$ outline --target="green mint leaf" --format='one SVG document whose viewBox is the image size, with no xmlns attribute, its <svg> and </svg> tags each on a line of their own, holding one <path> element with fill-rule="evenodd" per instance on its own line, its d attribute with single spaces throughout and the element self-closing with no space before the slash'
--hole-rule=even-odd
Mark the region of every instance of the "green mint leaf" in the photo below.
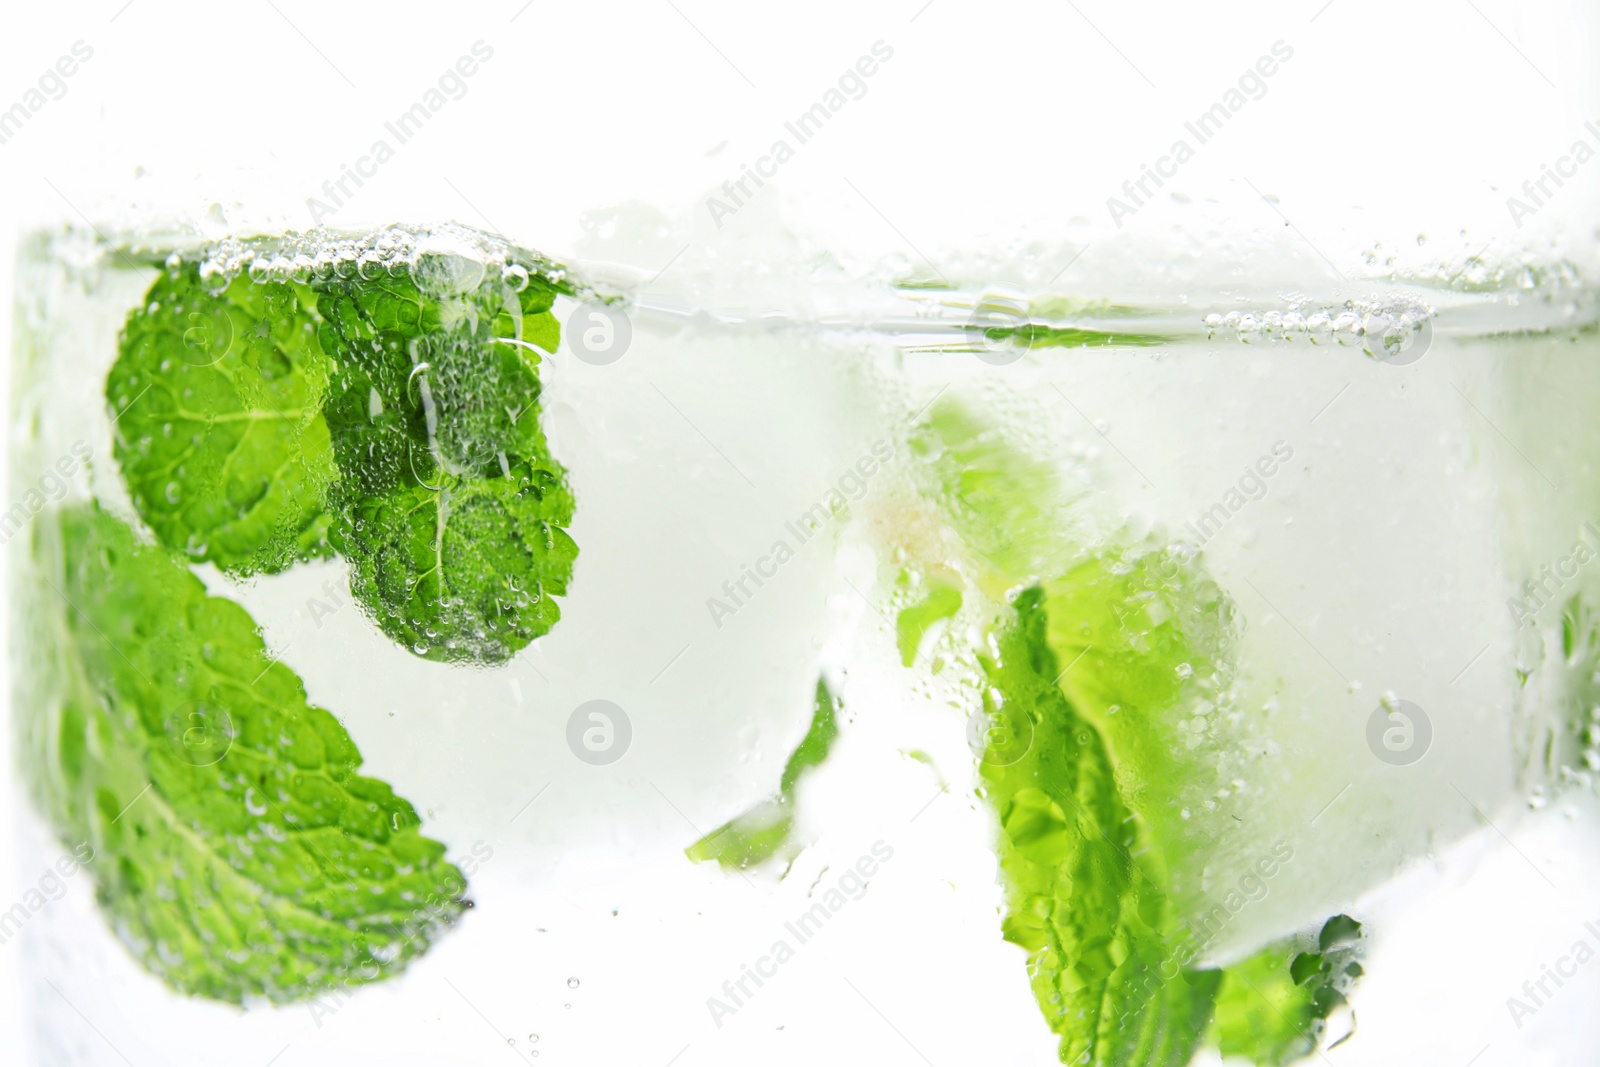
<svg viewBox="0 0 1600 1067">
<path fill-rule="evenodd" d="M 1198 560 L 1180 548 L 1119 532 L 1107 538 L 1092 526 L 1093 503 L 1068 483 L 1067 465 L 1040 455 L 1002 419 L 979 411 L 963 400 L 943 396 L 932 405 L 913 437 L 928 489 L 967 549 L 977 588 L 995 600 L 1009 600 L 1015 588 L 1040 583 L 1048 606 L 1048 643 L 1065 670 L 1059 683 L 1076 712 L 1097 726 L 1114 758 L 1118 787 L 1163 847 L 1175 883 L 1167 888 L 1185 903 L 1198 899 L 1199 878 L 1210 849 L 1234 824 L 1207 803 L 1228 778 L 1219 773 L 1223 752 L 1239 742 L 1230 718 L 1238 627 L 1232 603 Z M 1184 809 L 1202 814 L 1187 820 Z"/>
<path fill-rule="evenodd" d="M 360 496 L 340 509 L 330 538 L 350 565 L 350 589 L 387 634 L 419 656 L 444 662 L 500 663 L 554 626 L 560 614 L 554 595 L 563 595 L 578 549 L 563 528 L 572 515 L 572 498 L 558 474 L 518 458 L 503 478 L 467 479 L 441 474 L 440 486 L 402 485 L 381 493 Z"/>
<path fill-rule="evenodd" d="M 766 861 L 789 845 L 793 826 L 793 806 L 797 787 L 806 772 L 825 762 L 838 735 L 837 717 L 841 703 L 820 677 L 816 687 L 813 718 L 808 731 L 787 762 L 780 780 L 778 792 L 697 841 L 686 849 L 686 855 L 694 862 L 715 861 L 725 869 L 744 869 Z"/>
<path fill-rule="evenodd" d="M 250 617 L 236 603 L 207 595 L 201 582 L 163 548 L 139 544 L 129 526 L 93 505 L 70 508 L 42 527 L 35 546 L 36 595 L 48 659 L 30 730 L 38 757 L 29 761 L 63 840 L 90 842 L 98 899 L 114 931 L 145 966 L 180 991 L 229 1002 L 286 1001 L 393 975 L 425 949 L 462 912 L 465 881 L 440 844 L 421 835 L 416 811 L 385 783 L 356 774 L 362 758 L 342 725 L 328 711 L 309 705 L 300 678 L 269 655 Z"/>
<path fill-rule="evenodd" d="M 1168 877 L 1162 852 L 1120 793 L 1112 758 L 1098 727 L 1070 702 L 1055 682 L 1063 667 L 1047 638 L 1050 626 L 1044 592 L 1035 586 L 1016 598 L 1016 617 L 995 634 L 996 657 L 983 656 L 988 724 L 980 772 L 1000 823 L 999 857 L 1006 895 L 1004 936 L 1028 951 L 1033 990 L 1050 1027 L 1060 1038 L 1061 1062 L 1090 1066 L 1187 1064 L 1206 1028 L 1221 975 L 1179 966 L 1180 914 L 1167 892 Z"/>
<path fill-rule="evenodd" d="M 278 571 L 301 559 L 328 555 L 323 496 L 334 475 L 327 428 L 320 413 L 330 367 L 317 342 L 317 318 L 309 291 L 295 284 L 252 281 L 241 273 L 218 292 L 208 288 L 195 264 L 165 270 L 125 323 L 118 357 L 106 381 L 106 396 L 115 416 L 113 450 L 139 515 L 165 545 L 235 574 Z"/>
<path fill-rule="evenodd" d="M 1002 591 L 1044 575 L 1061 573 L 1070 562 L 1073 549 L 1089 541 L 1079 497 L 1063 486 L 1057 466 L 1008 438 L 999 422 L 988 418 L 960 399 L 945 396 L 934 403 L 912 434 L 910 447 L 924 469 L 926 494 L 942 506 L 954 529 L 985 569 L 979 584 L 1001 598 Z"/>
<path fill-rule="evenodd" d="M 1359 962 L 1365 936 L 1361 924 L 1343 914 L 1326 922 L 1315 941 L 1305 952 L 1294 938 L 1268 947 L 1250 958 L 1227 968 L 1218 995 L 1210 1039 L 1224 1056 L 1245 1058 L 1263 1067 L 1283 1067 L 1311 1055 L 1320 1047 L 1330 1015 L 1345 1002 L 1349 990 L 1364 973 Z"/>
<path fill-rule="evenodd" d="M 553 458 L 539 423 L 538 345 L 553 352 L 559 332 L 550 308 L 559 285 L 533 274 L 519 292 L 486 275 L 481 264 L 455 255 L 425 255 L 398 271 L 319 281 L 320 341 L 337 366 L 326 410 L 338 471 L 330 539 L 351 566 L 351 591 L 386 634 L 418 655 L 445 662 L 501 664 L 555 624 L 578 551 L 567 532 L 575 508 L 565 469 Z"/>
<path fill-rule="evenodd" d="M 960 610 L 962 603 L 961 591 L 953 582 L 942 578 L 929 580 L 927 591 L 923 598 L 898 612 L 895 619 L 897 644 L 903 666 L 909 667 L 913 664 L 926 632 L 937 622 L 951 618 Z"/>
<path fill-rule="evenodd" d="M 1048 612 L 1046 640 L 1065 671 L 1057 683 L 1078 713 L 1097 726 L 1114 756 L 1118 786 L 1129 805 L 1139 812 L 1165 852 L 1180 899 L 1190 899 L 1201 864 L 1187 861 L 1207 855 L 1225 829 L 1216 819 L 1186 819 L 1184 810 L 1201 811 L 1219 785 L 1215 762 L 1223 716 L 1219 709 L 1232 687 L 1237 631 L 1232 603 L 1197 563 L 1145 544 L 1092 554 L 1058 578 L 1041 583 Z"/>
<path fill-rule="evenodd" d="M 988 326 L 979 331 L 986 341 L 997 342 L 1012 340 L 1024 348 L 1063 347 L 1075 348 L 1109 346 L 1114 345 L 1147 347 L 1167 344 L 1172 339 L 1161 335 L 1134 333 L 1116 333 L 1073 327 L 1058 327 L 1042 323 L 1031 322 L 1014 326 Z"/>
<path fill-rule="evenodd" d="M 684 851 L 692 862 L 701 863 L 714 861 L 725 870 L 744 870 L 765 862 L 780 851 L 790 840 L 793 828 L 793 814 L 786 802 L 778 798 L 767 798 L 696 841 Z"/>
</svg>

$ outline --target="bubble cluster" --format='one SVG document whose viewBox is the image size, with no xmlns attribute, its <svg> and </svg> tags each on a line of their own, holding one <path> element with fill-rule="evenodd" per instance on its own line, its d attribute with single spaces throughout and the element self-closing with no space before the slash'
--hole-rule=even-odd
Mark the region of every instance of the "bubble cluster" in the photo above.
<svg viewBox="0 0 1600 1067">
<path fill-rule="evenodd" d="M 1432 329 L 1433 309 L 1417 303 L 1394 303 L 1348 301 L 1341 307 L 1297 306 L 1282 310 L 1211 312 L 1202 319 L 1209 340 L 1231 335 L 1244 344 L 1308 341 L 1311 345 L 1335 345 L 1363 349 L 1376 360 L 1397 364 L 1414 362 L 1425 348 Z"/>
<path fill-rule="evenodd" d="M 320 229 L 269 237 L 226 237 L 199 255 L 200 275 L 214 288 L 221 288 L 243 272 L 256 282 L 309 282 L 334 278 L 376 280 L 386 276 L 413 276 L 424 290 L 461 285 L 474 285 L 489 277 L 518 292 L 525 288 L 534 273 L 561 282 L 574 282 L 562 265 L 492 234 L 453 222 L 430 227 L 391 226 L 358 235 Z"/>
</svg>

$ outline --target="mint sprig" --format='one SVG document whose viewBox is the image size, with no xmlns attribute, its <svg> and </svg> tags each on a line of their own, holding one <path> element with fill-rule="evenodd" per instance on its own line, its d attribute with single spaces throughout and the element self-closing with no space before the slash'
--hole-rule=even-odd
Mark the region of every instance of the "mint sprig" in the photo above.
<svg viewBox="0 0 1600 1067">
<path fill-rule="evenodd" d="M 553 348 L 555 321 L 549 309 L 557 289 L 538 276 L 517 292 L 498 279 L 473 273 L 473 264 L 445 257 L 418 262 L 405 274 L 320 282 L 321 343 L 337 367 L 327 414 L 340 478 L 329 495 L 334 516 L 329 538 L 350 564 L 352 592 L 385 633 L 421 657 L 485 665 L 501 663 L 554 626 L 578 550 L 566 530 L 575 508 L 565 469 L 553 458 L 539 423 L 538 343 Z"/>
<path fill-rule="evenodd" d="M 1336 1009 L 1347 1003 L 1347 995 L 1364 972 L 1360 962 L 1366 944 L 1363 925 L 1344 914 L 1328 919 L 1308 945 L 1292 938 L 1268 947 L 1248 959 L 1227 968 L 1218 996 L 1210 1039 L 1225 1057 L 1243 1057 L 1262 1067 L 1285 1067 L 1315 1053 L 1326 1035 L 1327 1021 Z"/>
<path fill-rule="evenodd" d="M 1122 799 L 1112 758 L 1098 727 L 1078 712 L 1054 682 L 1063 669 L 1047 638 L 1049 622 L 1044 593 L 1035 586 L 1017 596 L 1015 617 L 995 634 L 997 656 L 983 656 L 990 722 L 981 769 L 987 798 L 1000 820 L 999 857 L 1007 899 L 1003 935 L 1029 952 L 1029 971 L 1037 1002 L 1060 1041 L 1061 1062 L 1107 1067 L 1133 1064 L 1178 1067 L 1189 1062 L 1208 1023 L 1221 978 L 1218 972 L 1178 966 L 1174 951 L 1181 935 L 1181 914 L 1167 893 L 1166 861 L 1147 830 Z"/>
<path fill-rule="evenodd" d="M 139 515 L 164 545 L 238 575 L 269 573 L 336 550 L 350 565 L 352 594 L 385 633 L 420 657 L 486 666 L 502 663 L 555 625 L 578 550 L 567 533 L 575 508 L 565 469 L 553 457 L 540 424 L 539 348 L 553 352 L 560 336 L 552 301 L 572 289 L 539 258 L 514 250 L 503 274 L 466 255 L 420 252 L 387 265 L 326 274 L 307 282 L 257 281 L 242 273 L 219 283 L 190 263 L 167 269 L 128 319 L 106 395 L 117 416 L 115 452 Z"/>
<path fill-rule="evenodd" d="M 303 559 L 329 555 L 323 496 L 335 473 L 321 408 L 331 368 L 317 341 L 314 297 L 305 287 L 289 283 L 254 283 L 242 274 L 218 290 L 209 287 L 193 264 L 162 272 L 126 323 L 105 390 L 115 418 L 113 449 L 135 507 L 162 542 L 197 562 L 209 561 L 234 574 L 273 573 Z"/>
<path fill-rule="evenodd" d="M 690 845 L 684 852 L 692 862 L 716 861 L 724 869 L 745 869 L 764 862 L 789 847 L 794 824 L 794 803 L 799 782 L 809 771 L 825 762 L 838 735 L 838 715 L 842 701 L 830 690 L 825 679 L 819 678 L 815 692 L 813 718 L 806 734 L 789 758 L 781 775 L 778 791 Z"/>
<path fill-rule="evenodd" d="M 139 544 L 131 528 L 96 505 L 68 507 L 42 528 L 34 546 L 43 661 L 33 772 L 64 840 L 91 842 L 97 897 L 116 933 L 146 967 L 183 992 L 238 1003 L 260 998 L 287 1001 L 387 977 L 421 954 L 464 909 L 465 880 L 437 842 L 421 835 L 416 810 L 383 782 L 357 774 L 362 758 L 343 726 L 329 712 L 309 704 L 300 678 L 270 655 L 248 614 L 232 601 L 208 596 L 201 582 L 161 547 Z"/>
</svg>

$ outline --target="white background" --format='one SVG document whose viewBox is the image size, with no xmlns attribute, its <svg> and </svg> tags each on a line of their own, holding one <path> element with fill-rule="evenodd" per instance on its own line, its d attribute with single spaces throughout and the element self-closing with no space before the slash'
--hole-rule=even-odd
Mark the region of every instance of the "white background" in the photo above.
<svg viewBox="0 0 1600 1067">
<path fill-rule="evenodd" d="M 1247 288 L 1271 273 L 1334 294 L 1393 269 L 1419 272 L 1481 256 L 1594 261 L 1600 160 L 1519 228 L 1505 201 L 1600 119 L 1600 14 L 1593 3 L 1452 0 L 1231 3 L 814 2 L 778 10 L 724 0 L 346 5 L 254 0 L 232 5 L 101 1 L 13 8 L 0 41 L 0 111 L 15 103 L 79 40 L 94 54 L 0 150 L 0 289 L 9 292 L 14 236 L 39 224 L 116 226 L 202 217 L 215 202 L 230 226 L 303 228 L 314 222 L 307 205 L 402 114 L 480 39 L 493 58 L 328 221 L 343 226 L 450 218 L 503 232 L 559 257 L 582 248 L 616 206 L 637 201 L 661 213 L 662 235 L 618 254 L 653 273 L 693 241 L 687 263 L 753 255 L 745 212 L 718 228 L 706 203 L 881 40 L 894 54 L 761 193 L 761 217 L 779 216 L 796 236 L 786 253 L 801 265 L 825 252 L 846 269 L 1041 282 L 1060 272 L 1056 288 L 1110 295 L 1118 285 L 1181 293 L 1198 280 Z M 1294 55 L 1151 203 L 1118 228 L 1106 205 L 1280 40 Z M 0 857 L 0 906 L 38 877 Z M 11 1011 L 17 953 L 0 946 L 0 1004 Z M 0 854 L 9 846 L 13 818 L 0 812 Z M 21 1026 L 0 1014 L 0 1042 L 13 1040 Z"/>
</svg>

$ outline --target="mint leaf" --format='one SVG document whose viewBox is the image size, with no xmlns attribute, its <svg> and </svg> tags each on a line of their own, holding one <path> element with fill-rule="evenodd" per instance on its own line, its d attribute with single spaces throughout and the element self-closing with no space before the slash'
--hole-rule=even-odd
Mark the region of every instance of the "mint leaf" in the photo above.
<svg viewBox="0 0 1600 1067">
<path fill-rule="evenodd" d="M 1333 1011 L 1345 1003 L 1347 993 L 1364 972 L 1359 962 L 1365 937 L 1361 924 L 1343 914 L 1326 921 L 1314 944 L 1302 947 L 1293 939 L 1272 945 L 1246 960 L 1225 969 L 1210 1039 L 1224 1056 L 1243 1057 L 1263 1067 L 1284 1067 L 1318 1050 Z"/>
<path fill-rule="evenodd" d="M 578 550 L 562 526 L 571 519 L 572 498 L 558 474 L 519 458 L 504 477 L 471 480 L 443 475 L 438 488 L 404 484 L 386 492 L 356 497 L 339 512 L 330 536 L 350 565 L 350 589 L 389 636 L 421 657 L 451 662 L 500 663 L 554 626 L 561 613 L 552 595 L 563 594 Z"/>
<path fill-rule="evenodd" d="M 255 283 L 242 274 L 215 293 L 202 281 L 198 267 L 190 263 L 164 271 L 127 320 L 105 393 L 115 415 L 113 450 L 138 513 L 163 544 L 235 574 L 278 571 L 301 559 L 329 555 L 322 497 L 334 475 L 327 428 L 319 414 L 330 368 L 316 340 L 317 320 L 310 291 L 293 283 Z"/>
<path fill-rule="evenodd" d="M 1047 638 L 1049 619 L 1043 592 L 1035 586 L 1016 597 L 1016 617 L 995 635 L 996 656 L 981 657 L 988 684 L 984 702 L 989 721 L 980 773 L 1001 825 L 999 856 L 1007 896 L 1003 936 L 1027 950 L 1034 994 L 1053 1031 L 1060 1037 L 1061 1062 L 1090 1065 L 1180 1065 L 1188 1063 L 1208 1022 L 1220 974 L 1179 967 L 1174 949 L 1181 935 L 1179 911 L 1166 892 L 1167 874 L 1162 851 L 1120 795 L 1112 759 L 1099 729 L 1076 709 L 1054 682 L 1063 668 Z"/>
<path fill-rule="evenodd" d="M 1059 469 L 1047 457 L 1036 455 L 1010 440 L 998 425 L 958 398 L 944 396 L 933 404 L 912 435 L 909 446 L 924 468 L 926 494 L 943 508 L 955 530 L 982 566 L 979 585 L 997 593 L 1040 576 L 1059 573 L 1068 565 L 1073 549 L 1089 539 L 1081 511 L 1081 498 L 1062 484 Z"/>
<path fill-rule="evenodd" d="M 1223 591 L 1188 553 L 1125 537 L 1091 546 L 1081 495 L 1071 491 L 1053 465 L 957 400 L 937 401 L 912 439 L 929 488 L 968 550 L 980 589 L 999 599 L 1020 584 L 1030 587 L 1012 602 L 1017 614 L 994 633 L 994 656 L 979 656 L 987 681 L 981 774 L 1000 823 L 1000 864 L 1006 891 L 1005 937 L 1026 948 L 1036 997 L 1060 1044 L 1064 1064 L 1186 1064 L 1204 1034 L 1226 1054 L 1280 1065 L 1311 1053 L 1360 968 L 1351 954 L 1360 926 L 1342 916 L 1330 921 L 1317 945 L 1277 944 L 1225 972 L 1184 967 L 1196 954 L 1183 903 L 1204 898 L 1198 879 L 1222 832 L 1218 820 L 1188 820 L 1215 791 L 1234 673 L 1235 610 Z M 937 607 L 931 598 L 906 610 L 899 622 L 903 660 Z"/>
<path fill-rule="evenodd" d="M 1057 683 L 1077 711 L 1097 726 L 1114 756 L 1118 786 L 1129 805 L 1138 811 L 1165 851 L 1180 899 L 1189 899 L 1200 864 L 1186 861 L 1207 855 L 1225 830 L 1216 819 L 1188 819 L 1185 810 L 1202 810 L 1219 785 L 1215 758 L 1219 743 L 1228 743 L 1225 708 L 1232 685 L 1236 626 L 1232 602 L 1196 562 L 1143 544 L 1092 554 L 1059 577 L 1041 583 L 1048 612 L 1046 641 L 1065 670 Z"/>
<path fill-rule="evenodd" d="M 929 581 L 927 590 L 923 598 L 898 612 L 895 621 L 898 648 L 903 666 L 909 667 L 913 664 L 924 637 L 929 629 L 938 622 L 953 617 L 962 607 L 962 595 L 958 586 L 943 578 L 934 578 Z"/>
<path fill-rule="evenodd" d="M 725 869 L 744 869 L 766 861 L 788 845 L 793 826 L 793 804 L 798 784 L 807 771 L 825 762 L 838 735 L 837 716 L 841 703 L 820 677 L 816 687 L 813 719 L 807 733 L 788 760 L 780 780 L 778 792 L 697 841 L 686 849 L 686 855 L 694 862 L 715 861 Z"/>
<path fill-rule="evenodd" d="M 34 560 L 44 661 L 31 728 L 36 756 L 28 762 L 63 840 L 92 843 L 97 897 L 117 935 L 146 967 L 182 992 L 238 1003 L 260 998 L 285 1001 L 393 975 L 421 953 L 463 910 L 465 882 L 437 842 L 420 835 L 417 812 L 383 782 L 356 774 L 362 758 L 344 728 L 329 712 L 308 704 L 300 678 L 269 655 L 250 617 L 236 603 L 206 595 L 203 584 L 162 548 L 139 544 L 126 524 L 93 505 L 67 509 L 39 531 Z"/>
<path fill-rule="evenodd" d="M 553 351 L 558 331 L 550 308 L 559 285 L 536 274 L 517 292 L 464 256 L 422 256 L 399 273 L 319 280 L 320 341 L 337 366 L 326 413 L 340 478 L 330 494 L 335 507 L 329 538 L 350 564 L 352 592 L 387 635 L 422 657 L 488 665 L 502 662 L 554 626 L 578 550 L 565 530 L 575 508 L 565 469 L 553 458 L 540 426 L 536 343 Z"/>
<path fill-rule="evenodd" d="M 540 392 L 535 341 L 544 341 L 554 350 L 553 285 L 534 276 L 520 293 L 481 274 L 481 266 L 465 262 L 440 264 L 425 256 L 404 274 L 381 273 L 373 279 L 334 277 L 317 282 L 321 348 L 338 363 L 337 392 L 349 394 L 333 405 L 341 412 L 333 431 L 341 472 L 357 481 L 364 492 L 387 488 L 395 471 L 427 476 L 435 467 L 459 476 L 496 475 L 500 453 L 528 456 L 545 448 L 536 415 Z M 373 444 L 392 437 L 396 443 L 384 451 L 405 462 L 374 472 Z M 415 455 L 397 445 L 403 437 Z"/>
<path fill-rule="evenodd" d="M 1234 825 L 1209 802 L 1230 777 L 1219 771 L 1243 731 L 1232 707 L 1237 635 L 1236 608 L 1196 557 L 1151 538 L 1098 534 L 1091 523 L 1095 504 L 1067 481 L 1066 466 L 1032 449 L 1025 434 L 957 399 L 946 396 L 934 402 L 913 437 L 913 452 L 921 458 L 925 485 L 965 547 L 978 590 L 1007 603 L 1017 588 L 1039 583 L 1048 607 L 1048 643 L 1064 669 L 1059 684 L 1075 711 L 1098 727 L 1113 758 L 1118 788 L 1163 847 L 1174 882 L 1164 888 L 1186 903 L 1198 898 L 1200 872 L 1212 846 Z"/>
<path fill-rule="evenodd" d="M 1133 333 L 1116 333 L 1073 327 L 1057 327 L 1036 321 L 1013 326 L 987 326 L 978 331 L 984 339 L 990 342 L 1013 340 L 1024 348 L 1059 347 L 1095 347 L 1116 345 L 1147 347 L 1167 344 L 1172 339 L 1161 335 Z"/>
</svg>

